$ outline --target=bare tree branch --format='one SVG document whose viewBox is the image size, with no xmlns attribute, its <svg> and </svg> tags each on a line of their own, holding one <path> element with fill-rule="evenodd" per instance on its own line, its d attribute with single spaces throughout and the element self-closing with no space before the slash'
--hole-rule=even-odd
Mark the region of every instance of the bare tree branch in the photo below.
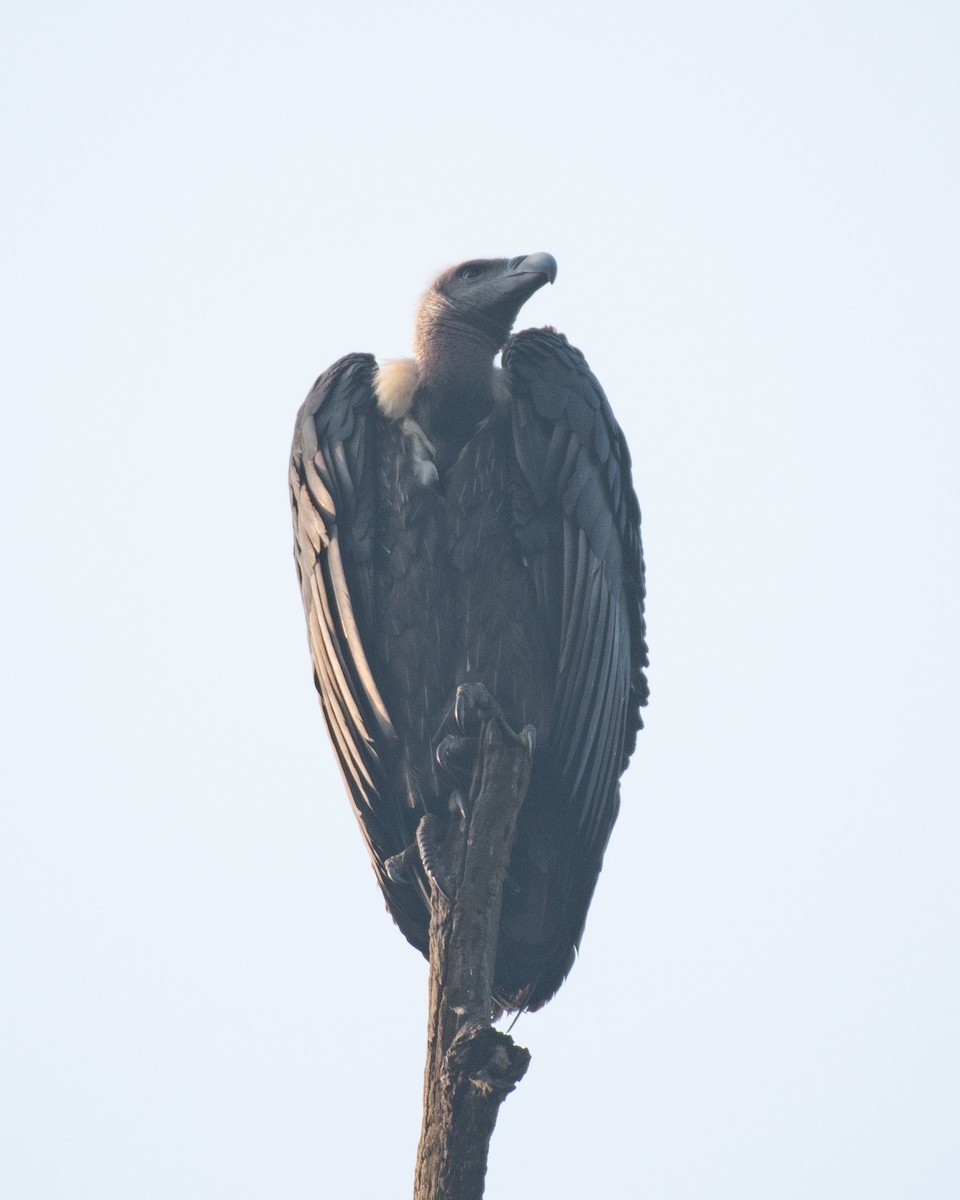
<svg viewBox="0 0 960 1200">
<path fill-rule="evenodd" d="M 441 890 L 434 875 L 431 907 L 429 1009 L 423 1121 L 416 1171 L 414 1200 L 478 1200 L 483 1194 L 489 1145 L 501 1103 L 525 1073 L 531 1055 L 491 1025 L 493 983 L 502 896 L 518 813 L 528 786 L 531 762 L 529 746 L 507 732 L 498 719 L 484 721 L 465 822 L 453 818 L 442 853 L 443 875 L 450 886 Z"/>
</svg>

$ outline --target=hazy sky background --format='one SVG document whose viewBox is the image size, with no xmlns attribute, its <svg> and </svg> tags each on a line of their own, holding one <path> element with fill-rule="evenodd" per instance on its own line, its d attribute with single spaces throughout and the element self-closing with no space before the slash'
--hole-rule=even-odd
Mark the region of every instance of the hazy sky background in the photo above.
<svg viewBox="0 0 960 1200">
<path fill-rule="evenodd" d="M 0 834 L 0 1193 L 9 1200 L 295 1200 L 408 1196 L 419 1127 L 427 968 L 387 919 L 321 725 L 291 553 L 285 467 L 295 411 L 318 372 L 348 350 L 408 354 L 416 298 L 437 269 L 467 257 L 550 251 L 560 277 L 526 306 L 521 324 L 556 324 L 588 355 L 632 443 L 648 563 L 652 701 L 576 969 L 556 1001 L 514 1030 L 534 1056 L 528 1076 L 502 1110 L 490 1164 L 490 1200 L 600 1196 L 669 1200 L 953 1200 L 960 1192 L 958 891 L 960 279 L 960 10 L 951 3 L 505 4 L 443 4 L 15 4 L 7 11 L 0 69 L 4 117 L 2 194 L 3 813 Z"/>
</svg>

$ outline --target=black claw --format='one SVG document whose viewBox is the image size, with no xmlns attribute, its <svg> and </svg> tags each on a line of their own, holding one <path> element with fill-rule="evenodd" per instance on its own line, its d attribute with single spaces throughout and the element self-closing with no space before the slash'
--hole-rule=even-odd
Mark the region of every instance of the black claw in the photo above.
<svg viewBox="0 0 960 1200">
<path fill-rule="evenodd" d="M 411 870 L 417 861 L 419 856 L 418 847 L 414 844 L 399 853 L 385 860 L 384 867 L 390 879 L 396 883 L 406 883 L 410 881 Z"/>
<path fill-rule="evenodd" d="M 454 712 L 458 724 L 465 729 L 465 723 L 470 718 L 481 720 L 500 719 L 500 707 L 489 691 L 482 683 L 472 682 L 458 685 L 455 701 Z"/>
<path fill-rule="evenodd" d="M 536 729 L 531 725 L 527 725 L 518 735 L 511 727 L 506 720 L 499 705 L 493 696 L 483 684 L 478 682 L 473 682 L 458 685 L 454 705 L 454 715 L 458 725 L 465 730 L 468 720 L 475 722 L 496 721 L 506 741 L 514 745 L 523 745 L 531 758 L 534 754 L 536 740 Z"/>
<path fill-rule="evenodd" d="M 452 890 L 440 860 L 436 837 L 436 818 L 429 813 L 422 817 L 418 826 L 414 843 L 403 851 L 386 859 L 384 863 L 384 868 L 390 880 L 396 883 L 410 883 L 418 862 L 421 866 L 430 884 L 443 894 L 448 900 L 452 900 Z M 462 806 L 462 795 L 456 791 L 451 798 L 459 797 Z"/>
<path fill-rule="evenodd" d="M 443 738 L 436 748 L 436 759 L 440 767 L 448 773 L 453 775 L 469 773 L 472 763 L 472 759 L 476 746 L 476 740 L 451 734 Z"/>
</svg>

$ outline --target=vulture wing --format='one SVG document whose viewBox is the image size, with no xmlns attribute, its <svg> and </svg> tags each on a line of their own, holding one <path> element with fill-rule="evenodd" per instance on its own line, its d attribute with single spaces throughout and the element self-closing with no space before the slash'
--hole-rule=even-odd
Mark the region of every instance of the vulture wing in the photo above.
<svg viewBox="0 0 960 1200">
<path fill-rule="evenodd" d="M 397 734 L 366 649 L 375 645 L 375 543 L 378 524 L 377 487 L 383 421 L 378 417 L 373 383 L 377 365 L 373 355 L 353 354 L 342 358 L 319 377 L 297 415 L 290 467 L 296 562 L 305 611 L 315 680 L 330 735 L 352 803 L 389 906 L 404 933 L 418 945 L 423 939 L 423 902 L 416 888 L 395 884 L 384 871 L 384 861 L 410 844 L 409 823 L 392 787 L 399 753 Z"/>
<path fill-rule="evenodd" d="M 524 331 L 509 341 L 502 360 L 510 382 L 517 475 L 514 491 L 514 528 L 536 592 L 538 610 L 557 670 L 541 778 L 534 778 L 517 837 L 530 841 L 529 858 L 542 859 L 550 880 L 543 907 L 558 938 L 553 962 L 527 1003 L 533 1008 L 551 997 L 572 964 L 611 829 L 619 807 L 619 778 L 634 748 L 647 693 L 643 608 L 644 590 L 639 508 L 632 484 L 629 451 L 603 391 L 581 355 L 563 336 L 547 329 Z M 502 969 L 508 970 L 509 947 L 501 946 Z M 549 853 L 536 845 L 541 830 Z"/>
</svg>

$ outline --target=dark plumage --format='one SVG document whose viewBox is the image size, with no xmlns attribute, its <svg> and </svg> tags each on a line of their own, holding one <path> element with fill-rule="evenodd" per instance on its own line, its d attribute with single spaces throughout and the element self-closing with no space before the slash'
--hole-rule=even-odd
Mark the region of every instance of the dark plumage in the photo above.
<svg viewBox="0 0 960 1200">
<path fill-rule="evenodd" d="M 426 292 L 418 314 L 414 359 L 379 367 L 372 355 L 348 354 L 320 376 L 297 416 L 290 472 L 296 554 L 315 675 L 326 723 L 388 907 L 408 940 L 426 954 L 429 911 L 424 887 L 390 878 L 384 862 L 410 845 L 423 812 L 447 813 L 451 782 L 434 755 L 439 741 L 454 730 L 452 710 L 457 684 L 485 683 L 514 729 L 533 724 L 538 733 L 530 786 L 521 811 L 504 896 L 496 972 L 496 997 L 506 1008 L 537 1008 L 553 995 L 572 965 L 619 802 L 619 779 L 633 750 L 646 696 L 640 520 L 626 444 L 604 394 L 581 354 L 551 329 L 509 333 L 524 301 L 557 273 L 552 256 L 539 254 L 511 260 L 476 260 L 448 270 Z M 503 370 L 493 367 L 501 348 Z"/>
</svg>

